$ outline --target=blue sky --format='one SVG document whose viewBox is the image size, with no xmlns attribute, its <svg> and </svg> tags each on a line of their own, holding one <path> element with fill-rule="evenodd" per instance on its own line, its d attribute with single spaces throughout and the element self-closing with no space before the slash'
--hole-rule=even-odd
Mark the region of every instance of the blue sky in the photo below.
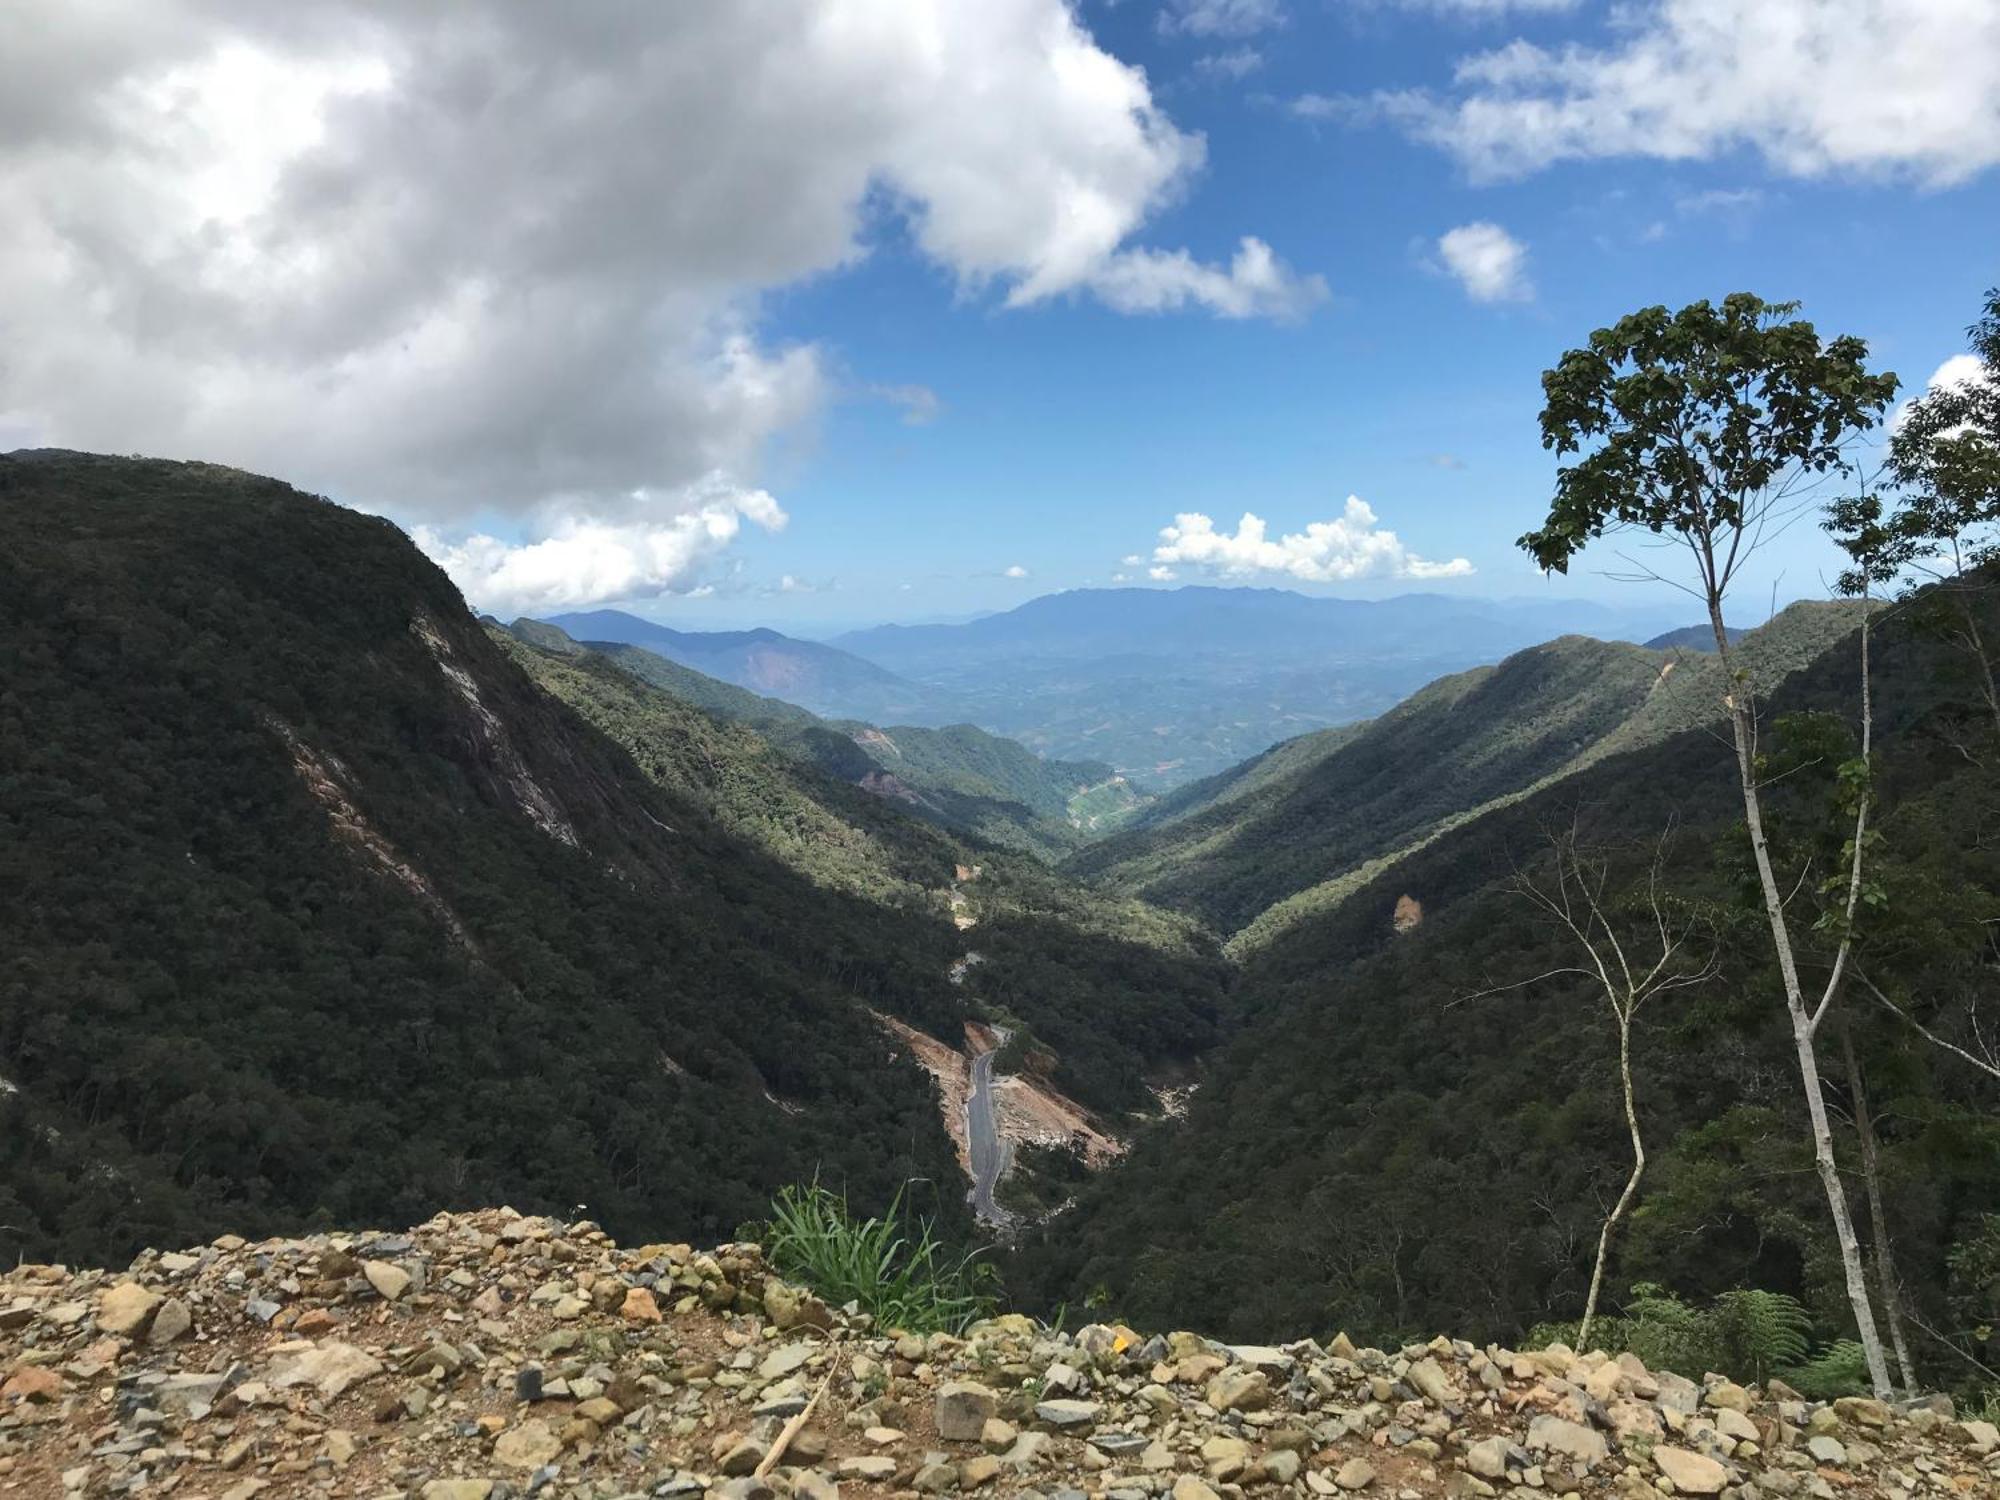
<svg viewBox="0 0 2000 1500">
<path fill-rule="evenodd" d="M 17 209 L 0 228 L 8 359 L 0 360 L 0 448 L 40 442 L 211 459 L 266 471 L 405 524 L 480 608 L 536 614 L 616 602 L 693 629 L 765 622 L 802 631 L 985 611 L 1083 583 L 1249 582 L 1363 596 L 1432 588 L 1503 597 L 1557 590 L 1630 599 L 1591 556 L 1569 581 L 1543 581 L 1510 544 L 1540 517 L 1554 465 L 1537 443 L 1538 374 L 1565 349 L 1632 308 L 1746 290 L 1800 301 L 1821 328 L 1866 336 L 1877 362 L 1919 387 L 1955 352 L 2000 259 L 2000 8 L 1981 0 L 1085 0 L 839 0 L 554 12 L 525 0 L 437 10 L 338 0 L 305 11 L 227 0 L 74 7 L 47 0 L 0 68 L 0 183 Z M 1821 590 L 1828 549 L 1801 527 L 1744 579 L 1742 613 Z M 1264 547 L 1236 532 L 1246 510 L 1267 523 Z"/>
<path fill-rule="evenodd" d="M 1182 204 L 1150 226 L 1150 238 L 1222 259 L 1242 232 L 1268 239 L 1299 269 L 1325 275 L 1332 299 L 1303 322 L 1225 321 L 1198 314 L 1131 318 L 1078 299 L 1021 311 L 958 295 L 952 282 L 898 246 L 893 224 L 869 264 L 784 296 L 773 326 L 838 345 L 858 384 L 924 384 L 941 402 L 936 420 L 913 427 L 890 405 L 857 400 L 837 406 L 783 485 L 792 525 L 743 545 L 747 570 L 789 572 L 832 592 L 774 600 L 711 600 L 714 618 L 828 620 L 1004 607 L 1034 594 L 1145 572 L 1119 565 L 1185 509 L 1230 525 L 1245 508 L 1294 531 L 1358 494 L 1420 555 L 1470 558 L 1477 573 L 1447 582 L 1254 580 L 1353 596 L 1442 587 L 1501 597 L 1561 588 L 1624 601 L 1631 588 L 1600 576 L 1619 563 L 1606 555 L 1551 585 L 1510 544 L 1539 517 L 1554 465 L 1538 443 L 1539 375 L 1565 349 L 1632 308 L 1746 291 L 1800 300 L 1821 329 L 1861 333 L 1879 363 L 1918 384 L 1956 351 L 1984 288 L 2000 278 L 2000 199 L 1991 173 L 1949 189 L 1841 171 L 1810 179 L 1772 171 L 1753 149 L 1729 149 L 1708 160 L 1569 162 L 1514 180 L 1477 184 L 1453 157 L 1380 124 L 1300 121 L 1285 105 L 1300 95 L 1447 83 L 1454 60 L 1522 35 L 1543 42 L 1605 34 L 1601 12 L 1492 19 L 1295 3 L 1282 29 L 1213 45 L 1159 34 L 1155 8 L 1129 1 L 1085 10 L 1095 34 L 1120 57 L 1143 64 L 1176 122 L 1206 135 L 1210 161 Z M 1478 303 L 1440 266 L 1435 241 L 1456 225 L 1495 221 L 1526 246 L 1531 300 Z M 1744 581 L 1744 602 L 1821 594 L 1830 549 L 1802 527 Z M 1241 82 L 1201 76 L 1200 58 L 1250 45 L 1267 60 Z M 994 577 L 1009 564 L 1027 568 L 1027 579 Z"/>
</svg>

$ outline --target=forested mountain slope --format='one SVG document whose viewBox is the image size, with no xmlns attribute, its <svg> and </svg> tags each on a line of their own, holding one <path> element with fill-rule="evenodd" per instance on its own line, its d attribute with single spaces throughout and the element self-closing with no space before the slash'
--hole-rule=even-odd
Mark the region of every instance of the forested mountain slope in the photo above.
<svg viewBox="0 0 2000 1500">
<path fill-rule="evenodd" d="M 722 825 L 818 885 L 909 914 L 926 924 L 962 924 L 957 942 L 982 960 L 962 972 L 953 992 L 967 1013 L 1004 1020 L 1053 1054 L 1051 1080 L 1071 1097 L 1112 1115 L 1152 1105 L 1143 1080 L 1148 1064 L 1189 1059 L 1222 1037 L 1225 969 L 1211 942 L 1186 918 L 1076 885 L 1033 857 L 916 817 L 907 802 L 876 795 L 767 739 L 749 725 L 716 716 L 629 673 L 621 659 L 552 642 L 542 649 L 503 634 L 499 636 L 535 681 L 629 751 L 646 776 L 698 804 Z M 851 747 L 851 742 L 823 725 L 810 731 Z"/>
<path fill-rule="evenodd" d="M 1568 636 L 1431 684 L 1377 720 L 1287 742 L 1242 767 L 1184 790 L 1141 812 L 1135 824 L 1074 855 L 1065 868 L 1082 878 L 1197 915 L 1223 935 L 1245 931 L 1257 941 L 1337 899 L 1361 879 L 1457 821 L 1620 750 L 1642 746 L 1720 715 L 1723 686 L 1714 652 L 1660 651 L 1580 636 Z M 1853 627 L 1856 605 L 1799 603 L 1744 639 L 1737 662 L 1762 689 L 1804 664 Z"/>
<path fill-rule="evenodd" d="M 1103 762 L 1047 760 L 1019 743 L 966 724 L 932 727 L 897 725 L 885 727 L 850 719 L 824 719 L 792 703 L 762 696 L 707 675 L 642 646 L 600 641 L 578 642 L 551 623 L 521 620 L 508 627 L 518 638 L 562 655 L 594 650 L 643 681 L 710 712 L 749 725 L 773 745 L 839 779 L 901 801 L 918 814 L 989 841 L 1055 859 L 1081 846 L 1096 829 L 1115 822 L 1141 806 L 1142 796 Z"/>
<path fill-rule="evenodd" d="M 1747 859 L 1728 743 L 1699 728 L 1620 755 L 1450 831 L 1331 908 L 1247 954 L 1238 996 L 1252 1020 L 1214 1062 L 1184 1121 L 1160 1126 L 1024 1253 L 1014 1275 L 1052 1300 L 1090 1296 L 1135 1321 L 1200 1319 L 1227 1336 L 1261 1340 L 1311 1319 L 1398 1339 L 1445 1326 L 1500 1339 L 1579 1312 L 1598 1228 L 1631 1163 L 1617 1093 L 1615 1032 L 1586 982 L 1568 971 L 1582 959 L 1567 938 L 1513 887 L 1520 872 L 1547 881 L 1548 832 L 1573 826 L 1611 862 L 1607 899 L 1635 948 L 1647 941 L 1646 877 L 1658 839 L 1673 829 L 1658 882 L 1676 911 L 1712 934 L 1720 974 L 1641 1014 L 1635 1067 L 1651 1166 L 1607 1283 L 1614 1309 L 1635 1282 L 1654 1281 L 1692 1298 L 1749 1286 L 1801 1295 L 1839 1336 L 1846 1310 L 1761 918 L 1745 899 Z M 1976 1048 L 1965 1010 L 1992 988 L 1986 926 L 2000 911 L 2000 794 L 1988 745 L 1967 744 L 1956 658 L 1896 617 L 1876 628 L 1879 832 L 1857 966 L 1946 1036 Z M 1881 1138 L 1885 1222 L 1916 1317 L 1990 1358 L 2000 1233 L 2000 1097 L 1990 1076 L 1927 1042 L 1850 986 L 1822 1038 L 1843 1163 L 1855 1170 L 1855 1091 L 1843 1057 L 1851 1041 Z M 1840 864 L 1844 823 L 1831 812 L 1833 771 L 1851 744 L 1858 656 L 1851 637 L 1788 681 L 1765 713 L 1768 816 L 1800 933 L 1811 927 L 1822 876 Z M 1962 1358 L 1919 1333 L 1921 1365 L 1947 1380 L 1964 1374 Z M 1809 966 L 1823 978 L 1830 938 L 1808 935 Z"/>
<path fill-rule="evenodd" d="M 264 479 L 213 466 L 40 451 L 0 457 L 0 889 L 0 1255 L 116 1256 L 139 1244 L 300 1225 L 320 1216 L 393 1223 L 482 1198 L 591 1213 L 640 1237 L 728 1233 L 780 1184 L 820 1176 L 877 1205 L 908 1179 L 950 1185 L 957 1172 L 927 1076 L 888 1047 L 870 1008 L 952 1036 L 975 1001 L 943 978 L 966 944 L 942 914 L 808 878 L 670 776 L 649 776 L 582 714 L 541 690 L 398 529 Z M 1136 1094 L 1137 1051 L 1077 1000 L 1135 960 L 1115 941 L 1064 951 L 1025 913 L 981 941 L 1030 949 L 1015 979 L 1105 1037 L 1100 1072 Z M 1174 960 L 1193 988 L 1194 1045 L 1214 1034 L 1215 975 Z M 948 846 L 930 858 L 948 881 Z"/>
</svg>

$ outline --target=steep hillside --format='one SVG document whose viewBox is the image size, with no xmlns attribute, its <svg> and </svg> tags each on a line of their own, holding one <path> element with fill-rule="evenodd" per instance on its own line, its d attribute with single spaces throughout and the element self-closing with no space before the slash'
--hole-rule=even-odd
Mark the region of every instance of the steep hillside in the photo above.
<svg viewBox="0 0 2000 1500">
<path fill-rule="evenodd" d="M 1535 1324 L 1577 1316 L 1601 1219 L 1631 1164 L 1618 1098 L 1616 1036 L 1567 936 L 1514 888 L 1520 873 L 1548 881 L 1548 831 L 1573 825 L 1608 861 L 1608 908 L 1638 952 L 1650 952 L 1649 867 L 1661 834 L 1673 828 L 1657 884 L 1720 967 L 1713 979 L 1642 1011 L 1634 1055 L 1650 1168 L 1606 1285 L 1615 1310 L 1636 1283 L 1660 1283 L 1695 1301 L 1746 1286 L 1793 1294 L 1810 1304 L 1821 1337 L 1852 1336 L 1823 1201 L 1816 1201 L 1802 1102 L 1761 918 L 1745 900 L 1747 860 L 1727 741 L 1696 728 L 1596 764 L 1448 831 L 1333 906 L 1246 953 L 1237 995 L 1250 1022 L 1213 1063 L 1185 1118 L 1152 1131 L 1027 1251 L 1017 1274 L 1055 1301 L 1092 1293 L 1145 1322 L 1202 1317 L 1233 1338 L 1275 1337 L 1306 1314 L 1393 1338 L 1448 1324 L 1478 1338 L 1516 1339 Z M 1955 658 L 1896 618 L 1877 629 L 1878 842 L 1857 965 L 1957 1043 L 1977 1052 L 1976 1009 L 1992 1010 L 1987 925 L 2000 910 L 2000 805 L 1990 765 L 1957 729 Z M 1921 1038 L 1851 986 L 1822 1033 L 1821 1051 L 1845 1169 L 1858 1171 L 1856 1079 L 1865 1074 L 1880 1149 L 1883 1213 L 1926 1379 L 1968 1378 L 1967 1352 L 1990 1363 L 2000 1288 L 1981 1269 L 2000 1248 L 2000 1124 L 1991 1077 Z M 1840 863 L 1846 825 L 1829 810 L 1855 703 L 1856 650 L 1850 638 L 1791 678 L 1766 707 L 1767 812 L 1809 975 L 1825 976 L 1830 938 L 1814 925 L 1823 874 Z M 1850 1188 L 1868 1240 L 1871 1212 L 1858 1177 Z"/>
<path fill-rule="evenodd" d="M 781 699 L 823 715 L 892 723 L 910 717 L 934 723 L 953 716 L 942 697 L 837 646 L 792 638 L 769 629 L 715 632 L 681 631 L 615 609 L 556 615 L 549 622 L 578 640 L 638 646 L 759 695 Z"/>
<path fill-rule="evenodd" d="M 1665 652 L 1571 635 L 1434 683 L 1366 726 L 1289 741 L 1237 771 L 1190 788 L 1143 813 L 1135 826 L 1078 853 L 1066 867 L 1080 877 L 1197 915 L 1224 934 L 1245 933 L 1257 941 L 1326 906 L 1430 837 L 1502 801 L 1578 771 L 1603 756 L 1649 744 L 1720 715 L 1723 687 L 1714 653 Z M 1810 660 L 1853 626 L 1854 606 L 1800 603 L 1743 640 L 1739 662 L 1761 689 Z"/>
<path fill-rule="evenodd" d="M 628 754 L 535 686 L 466 612 L 453 586 L 392 526 L 243 473 L 208 466 L 31 451 L 0 463 L 0 867 L 0 1115 L 0 1254 L 126 1254 L 140 1241 L 296 1225 L 317 1214 L 397 1221 L 477 1198 L 593 1210 L 640 1235 L 721 1231 L 754 1210 L 776 1184 L 820 1173 L 877 1202 L 911 1176 L 949 1183 L 955 1168 L 926 1076 L 886 1048 L 869 1006 L 939 1030 L 960 1025 L 964 1005 L 941 977 L 962 948 L 953 929 L 815 884 L 726 828 L 698 801 L 641 774 Z"/>
</svg>

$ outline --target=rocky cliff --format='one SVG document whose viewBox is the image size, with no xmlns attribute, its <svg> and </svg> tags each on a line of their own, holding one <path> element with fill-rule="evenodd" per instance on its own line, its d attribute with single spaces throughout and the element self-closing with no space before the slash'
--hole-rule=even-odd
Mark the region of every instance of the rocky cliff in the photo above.
<svg viewBox="0 0 2000 1500">
<path fill-rule="evenodd" d="M 1104 1324 L 1060 1332 L 1014 1314 L 973 1325 L 962 1338 L 878 1328 L 770 1275 L 756 1245 L 619 1247 L 594 1225 L 523 1217 L 507 1210 L 440 1216 L 407 1233 L 335 1233 L 249 1244 L 231 1235 L 189 1252 L 145 1252 L 123 1273 L 24 1264 L 0 1280 L 0 1490 L 22 1495 L 381 1496 L 490 1500 L 512 1495 L 835 1499 L 839 1495 L 985 1493 L 1121 1500 L 1312 1496 L 1668 1495 L 1914 1497 L 2000 1494 L 2000 1432 L 1933 1404 L 1811 1403 L 1788 1391 L 1649 1372 L 1629 1356 L 1480 1348 L 1447 1339 L 1391 1351 L 1305 1339 L 1279 1347 L 1224 1347 L 1187 1332 L 1155 1337 Z"/>
</svg>

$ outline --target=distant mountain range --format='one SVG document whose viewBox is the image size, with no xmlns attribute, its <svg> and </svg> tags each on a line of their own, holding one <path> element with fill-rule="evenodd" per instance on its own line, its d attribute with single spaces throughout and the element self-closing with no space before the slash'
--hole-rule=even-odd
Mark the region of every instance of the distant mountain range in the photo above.
<svg viewBox="0 0 2000 1500">
<path fill-rule="evenodd" d="M 1422 593 L 1372 601 L 1315 597 L 1280 589 L 1191 587 L 1176 589 L 1083 589 L 1041 597 L 1013 610 L 957 625 L 887 626 L 841 635 L 831 643 L 953 703 L 958 714 L 1052 756 L 1103 759 L 1138 780 L 1163 789 L 1220 771 L 1289 738 L 1373 717 L 1431 680 L 1570 632 L 1610 639 L 1641 639 L 1669 623 L 1671 615 L 1624 613 L 1594 601 L 1485 601 Z"/>
<path fill-rule="evenodd" d="M 941 727 L 873 724 L 856 718 L 824 718 L 804 708 L 710 676 L 645 646 L 606 641 L 580 642 L 551 622 L 522 619 L 505 628 L 514 638 L 556 656 L 599 656 L 646 684 L 713 714 L 752 727 L 768 743 L 823 774 L 903 804 L 908 810 L 953 830 L 1048 858 L 1057 858 L 1135 811 L 1144 799 L 1102 761 L 1063 761 L 1040 756 L 1017 742 L 964 723 Z M 756 634 L 787 646 L 812 647 L 766 631 Z M 687 653 L 727 663 L 728 653 L 696 651 Z"/>
<path fill-rule="evenodd" d="M 553 615 L 548 621 L 576 640 L 636 645 L 710 677 L 832 717 L 864 719 L 876 723 L 915 721 L 937 723 L 953 717 L 938 694 L 837 646 L 789 637 L 771 629 L 719 632 L 681 631 L 615 609 Z"/>
</svg>

